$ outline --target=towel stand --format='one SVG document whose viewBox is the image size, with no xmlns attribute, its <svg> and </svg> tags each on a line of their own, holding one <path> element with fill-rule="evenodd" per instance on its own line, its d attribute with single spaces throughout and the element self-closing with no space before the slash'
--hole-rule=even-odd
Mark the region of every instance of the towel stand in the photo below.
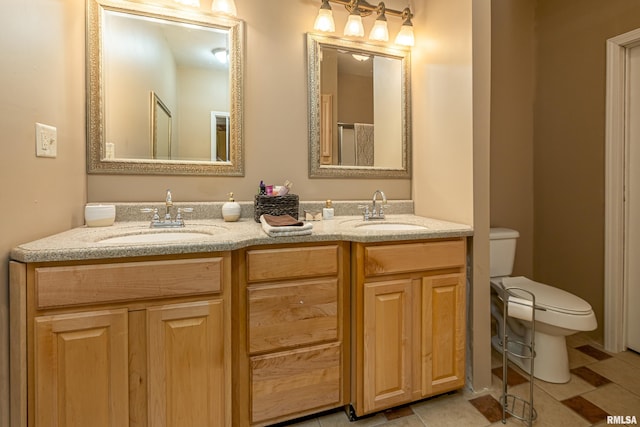
<svg viewBox="0 0 640 427">
<path fill-rule="evenodd" d="M 530 427 L 537 418 L 537 413 L 534 407 L 534 381 L 535 337 L 535 295 L 524 289 L 515 287 L 505 288 L 502 296 L 503 304 L 502 343 L 503 366 L 501 403 L 502 409 L 502 423 L 506 425 L 507 414 L 526 423 Z M 528 361 L 530 365 L 529 376 L 529 394 L 528 399 L 508 393 L 508 376 L 509 356 Z M 507 327 L 510 307 L 519 311 L 519 319 L 531 322 L 531 337 L 525 337 L 522 341 L 510 338 Z M 523 315 L 530 313 L 530 319 L 522 319 Z"/>
</svg>

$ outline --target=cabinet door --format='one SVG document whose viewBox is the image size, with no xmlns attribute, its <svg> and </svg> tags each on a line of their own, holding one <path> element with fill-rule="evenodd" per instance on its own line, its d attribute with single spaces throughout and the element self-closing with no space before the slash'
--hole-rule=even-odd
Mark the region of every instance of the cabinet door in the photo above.
<svg viewBox="0 0 640 427">
<path fill-rule="evenodd" d="M 364 284 L 364 311 L 363 384 L 363 412 L 367 413 L 411 401 L 411 314 L 411 298 L 412 280 L 406 279 Z"/>
<path fill-rule="evenodd" d="M 35 420 L 34 424 L 40 427 L 51 426 L 78 426 L 119 427 L 128 425 L 128 361 L 127 310 L 117 310 L 90 312 L 66 315 L 43 316 L 35 319 L 35 341 L 34 348 Z"/>
<path fill-rule="evenodd" d="M 225 375 L 228 375 L 225 363 L 224 338 L 224 306 L 222 300 L 207 301 L 148 308 L 148 335 L 149 425 L 155 427 L 165 427 L 202 426 L 215 427 L 227 425 L 225 398 L 230 392 L 225 386 Z"/>
<path fill-rule="evenodd" d="M 465 297 L 464 274 L 451 274 L 422 278 L 422 322 L 421 344 L 422 362 L 422 395 L 427 396 L 459 388 L 464 385 L 465 365 Z"/>
</svg>

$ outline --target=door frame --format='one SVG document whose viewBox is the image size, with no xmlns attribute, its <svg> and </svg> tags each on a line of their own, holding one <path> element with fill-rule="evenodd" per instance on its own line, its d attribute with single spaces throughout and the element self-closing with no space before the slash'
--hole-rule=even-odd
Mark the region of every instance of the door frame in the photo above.
<svg viewBox="0 0 640 427">
<path fill-rule="evenodd" d="M 626 290 L 625 257 L 625 201 L 626 161 L 625 148 L 627 144 L 627 101 L 626 96 L 627 80 L 627 59 L 629 49 L 640 44 L 640 28 L 607 40 L 606 97 L 605 158 L 605 242 L 604 279 L 604 342 L 606 351 L 617 352 L 626 350 L 626 313 L 624 299 Z"/>
</svg>

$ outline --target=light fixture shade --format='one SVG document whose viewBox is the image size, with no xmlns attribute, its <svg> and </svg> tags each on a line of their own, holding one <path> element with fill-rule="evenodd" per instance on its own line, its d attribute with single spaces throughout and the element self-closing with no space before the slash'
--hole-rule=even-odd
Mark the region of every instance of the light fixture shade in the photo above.
<svg viewBox="0 0 640 427">
<path fill-rule="evenodd" d="M 331 9 L 320 9 L 316 18 L 314 25 L 314 29 L 318 31 L 329 32 L 335 32 L 335 24 L 332 13 Z"/>
<path fill-rule="evenodd" d="M 221 13 L 233 16 L 237 16 L 237 12 L 236 7 L 234 0 L 213 0 L 211 8 L 213 12 Z"/>
<path fill-rule="evenodd" d="M 379 41 L 385 41 L 385 42 L 389 40 L 389 33 L 387 24 L 386 20 L 377 19 L 375 22 L 373 27 L 369 35 L 369 39 Z"/>
<path fill-rule="evenodd" d="M 178 3 L 190 6 L 199 7 L 200 7 L 200 1 L 198 0 L 173 0 L 177 3 Z"/>
<path fill-rule="evenodd" d="M 396 44 L 406 46 L 414 46 L 415 42 L 413 27 L 411 24 L 407 25 L 406 23 L 402 25 L 401 29 L 396 38 L 395 41 Z"/>
<path fill-rule="evenodd" d="M 224 48 L 217 48 L 212 50 L 212 53 L 216 59 L 218 61 L 223 64 L 226 64 L 228 61 L 228 51 Z"/>
<path fill-rule="evenodd" d="M 346 24 L 344 30 L 344 35 L 347 36 L 364 37 L 364 29 L 361 17 L 359 13 L 357 14 L 352 13 L 349 16 Z"/>
</svg>

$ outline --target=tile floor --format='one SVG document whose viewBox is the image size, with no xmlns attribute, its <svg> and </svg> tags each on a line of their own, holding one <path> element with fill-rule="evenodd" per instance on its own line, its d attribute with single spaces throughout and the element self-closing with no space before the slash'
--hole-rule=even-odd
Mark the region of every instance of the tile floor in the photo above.
<svg viewBox="0 0 640 427">
<path fill-rule="evenodd" d="M 571 379 L 567 384 L 552 384 L 535 379 L 534 384 L 534 406 L 539 416 L 533 426 L 548 426 L 577 427 L 597 425 L 607 425 L 607 415 L 622 416 L 634 416 L 640 424 L 640 355 L 629 351 L 617 354 L 609 354 L 603 351 L 600 345 L 590 341 L 586 336 L 578 334 L 568 338 Z M 493 382 L 491 389 L 481 393 L 472 393 L 468 391 L 460 391 L 426 400 L 407 406 L 377 414 L 351 423 L 343 411 L 337 411 L 316 418 L 293 422 L 287 425 L 298 427 L 383 426 L 408 427 L 467 427 L 502 426 L 499 400 L 502 389 L 502 357 L 494 351 L 492 361 Z M 519 375 L 517 369 L 508 372 L 509 392 L 527 397 L 530 387 L 527 379 Z M 509 417 L 506 426 L 524 426 L 523 422 Z"/>
</svg>

